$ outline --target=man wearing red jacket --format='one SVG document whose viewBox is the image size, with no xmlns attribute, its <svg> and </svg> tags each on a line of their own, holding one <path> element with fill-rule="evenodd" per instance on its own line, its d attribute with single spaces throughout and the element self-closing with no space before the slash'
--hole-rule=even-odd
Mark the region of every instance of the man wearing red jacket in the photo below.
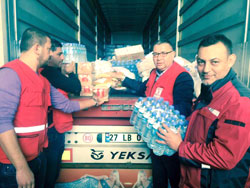
<svg viewBox="0 0 250 188">
<path fill-rule="evenodd" d="M 181 163 L 181 176 L 180 187 L 185 188 L 189 187 L 196 188 L 204 187 L 219 188 L 239 188 L 250 187 L 249 171 L 250 163 L 250 98 L 250 90 L 237 79 L 236 74 L 232 69 L 236 59 L 236 55 L 232 53 L 232 42 L 223 35 L 211 35 L 202 40 L 199 45 L 197 59 L 198 71 L 202 81 L 201 93 L 197 100 L 194 111 L 189 118 L 189 125 L 183 142 L 179 133 L 175 134 L 164 124 L 166 131 L 159 129 L 161 134 L 157 134 L 165 141 L 157 141 L 160 143 L 167 144 L 173 149 L 178 151 Z"/>
<path fill-rule="evenodd" d="M 65 146 L 65 132 L 72 129 L 73 121 L 72 114 L 68 113 L 63 113 L 62 111 L 52 108 L 48 115 L 48 122 L 49 126 L 48 133 L 48 138 L 49 142 L 45 152 L 47 159 L 47 166 L 45 184 L 45 188 L 53 188 L 57 179 L 59 175 L 61 160 L 62 156 Z M 81 84 L 77 76 L 73 73 L 74 67 L 70 64 L 66 64 L 68 65 L 63 64 L 64 56 L 62 49 L 62 44 L 58 41 L 54 39 L 51 39 L 51 49 L 52 53 L 51 57 L 48 62 L 48 65 L 44 66 L 41 74 L 56 88 L 66 97 L 68 98 L 68 92 L 79 96 L 81 89 Z"/>
<path fill-rule="evenodd" d="M 193 96 L 193 81 L 189 73 L 182 67 L 174 61 L 175 53 L 171 44 L 167 41 L 159 41 L 154 45 L 153 52 L 153 60 L 156 67 L 151 73 L 149 79 L 143 82 L 138 82 L 132 79 L 126 78 L 122 75 L 117 74 L 116 78 L 123 80 L 122 85 L 131 89 L 135 90 L 138 95 L 150 97 L 162 97 L 165 101 L 169 101 L 169 104 L 174 106 L 177 111 L 178 109 L 182 115 L 188 116 L 191 112 L 191 108 Z M 176 153 L 171 156 L 157 156 L 151 151 L 152 168 L 153 186 L 155 188 L 166 188 L 170 182 L 171 188 L 178 188 L 179 181 L 180 177 L 180 170 L 178 154 Z"/>
<path fill-rule="evenodd" d="M 47 118 L 48 106 L 52 105 L 55 108 L 61 110 L 66 113 L 70 113 L 94 106 L 96 105 L 96 99 L 91 99 L 84 101 L 71 101 L 66 98 L 52 86 L 49 83 L 47 79 L 40 74 L 39 69 L 46 64 L 51 54 L 51 40 L 48 35 L 37 29 L 33 28 L 29 28 L 23 33 L 20 46 L 21 52 L 20 58 L 12 61 L 4 65 L 0 70 L 0 188 L 12 188 L 21 187 L 30 188 L 39 187 L 44 188 L 44 182 L 46 167 L 46 159 L 42 150 L 48 146 L 47 131 Z M 103 99 L 99 99 L 99 104 L 103 103 Z"/>
</svg>

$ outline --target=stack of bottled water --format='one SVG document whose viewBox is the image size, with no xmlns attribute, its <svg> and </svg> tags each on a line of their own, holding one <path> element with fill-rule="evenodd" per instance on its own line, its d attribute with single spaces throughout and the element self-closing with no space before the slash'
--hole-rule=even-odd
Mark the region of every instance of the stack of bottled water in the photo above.
<svg viewBox="0 0 250 188">
<path fill-rule="evenodd" d="M 183 139 L 184 139 L 188 123 L 188 122 L 185 118 L 185 116 L 181 115 L 179 111 L 174 109 L 174 106 L 168 104 L 168 102 L 163 100 L 163 98 L 155 98 L 151 97 L 143 98 L 141 96 L 135 104 L 130 120 L 131 125 L 132 124 L 137 131 L 139 135 L 141 135 L 143 139 L 147 144 L 148 147 L 153 150 L 154 154 L 159 156 L 163 155 L 167 155 L 169 156 L 174 155 L 175 151 L 165 144 L 160 144 L 155 141 L 161 139 L 156 133 L 160 127 L 163 129 L 165 128 L 161 125 L 164 123 L 172 130 L 176 133 L 180 127 L 180 133 Z"/>
<path fill-rule="evenodd" d="M 76 43 L 63 43 L 62 52 L 63 50 L 64 56 L 64 63 L 71 63 L 72 61 L 77 63 L 82 62 L 86 62 L 87 60 L 86 50 L 85 45 L 80 44 Z"/>
</svg>

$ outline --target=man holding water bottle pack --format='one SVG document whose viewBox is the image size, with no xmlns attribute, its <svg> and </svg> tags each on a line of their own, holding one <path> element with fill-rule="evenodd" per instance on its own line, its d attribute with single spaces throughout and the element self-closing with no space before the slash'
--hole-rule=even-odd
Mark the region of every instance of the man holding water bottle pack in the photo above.
<svg viewBox="0 0 250 188">
<path fill-rule="evenodd" d="M 137 94 L 141 96 L 152 97 L 161 97 L 171 105 L 173 105 L 175 109 L 180 111 L 180 114 L 187 116 L 191 114 L 191 109 L 193 96 L 194 86 L 192 78 L 186 70 L 174 61 L 175 53 L 172 46 L 169 41 L 159 41 L 154 45 L 153 52 L 153 59 L 156 69 L 153 69 L 148 80 L 141 82 L 125 77 L 123 74 L 116 73 L 115 77 L 122 81 L 122 86 L 124 86 L 134 90 Z M 169 181 L 172 188 L 177 188 L 179 183 L 180 177 L 180 168 L 178 154 L 176 153 L 171 156 L 162 155 L 164 156 L 157 156 L 151 151 L 152 166 L 153 184 L 154 188 L 161 188 L 168 187 Z"/>
<path fill-rule="evenodd" d="M 194 107 L 194 111 L 188 119 L 189 123 L 185 139 L 182 140 L 180 134 L 174 134 L 166 125 L 162 125 L 167 131 L 159 128 L 160 134 L 157 135 L 165 141 L 158 141 L 159 143 L 166 144 L 173 149 L 178 152 L 181 164 L 181 176 L 180 187 L 185 188 L 189 187 L 196 188 L 204 187 L 219 188 L 239 188 L 250 187 L 250 177 L 249 173 L 250 161 L 250 107 L 250 90 L 238 80 L 236 74 L 232 68 L 236 60 L 236 56 L 232 51 L 232 43 L 226 36 L 219 34 L 215 34 L 207 37 L 202 40 L 198 46 L 197 65 L 198 71 L 202 82 L 201 93 L 196 102 Z"/>
</svg>

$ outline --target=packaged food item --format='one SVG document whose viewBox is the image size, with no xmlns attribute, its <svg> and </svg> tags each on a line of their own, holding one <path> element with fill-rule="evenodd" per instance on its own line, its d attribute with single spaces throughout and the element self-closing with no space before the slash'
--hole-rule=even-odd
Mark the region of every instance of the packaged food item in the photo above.
<svg viewBox="0 0 250 188">
<path fill-rule="evenodd" d="M 77 63 L 77 73 L 80 74 L 92 74 L 93 70 L 92 63 L 90 62 L 79 62 L 81 63 Z"/>
<path fill-rule="evenodd" d="M 79 74 L 78 77 L 81 83 L 82 87 L 85 86 L 91 86 L 92 84 L 92 75 L 90 74 Z"/>
<path fill-rule="evenodd" d="M 82 90 L 81 91 L 80 96 L 93 96 L 93 86 L 82 86 Z"/>
<path fill-rule="evenodd" d="M 109 87 L 98 85 L 97 85 L 93 87 L 93 95 L 99 97 L 103 98 L 105 100 L 103 101 L 108 101 L 109 99 Z"/>
<path fill-rule="evenodd" d="M 148 79 L 150 74 L 153 68 L 154 70 L 155 66 L 155 65 L 153 61 L 153 57 L 152 53 L 149 53 L 149 54 L 145 56 L 145 57 L 142 61 L 137 63 L 136 65 L 140 78 L 141 76 L 143 81 L 144 81 Z"/>
<path fill-rule="evenodd" d="M 93 73 L 95 78 L 101 77 L 99 75 L 101 74 L 108 73 L 112 72 L 112 65 L 110 61 L 100 60 L 96 60 L 96 61 L 92 63 L 93 70 L 92 73 Z"/>
<path fill-rule="evenodd" d="M 107 77 L 109 78 L 100 78 L 94 81 L 93 84 L 95 86 L 110 87 L 111 87 L 112 83 L 113 82 L 111 77 Z"/>
</svg>

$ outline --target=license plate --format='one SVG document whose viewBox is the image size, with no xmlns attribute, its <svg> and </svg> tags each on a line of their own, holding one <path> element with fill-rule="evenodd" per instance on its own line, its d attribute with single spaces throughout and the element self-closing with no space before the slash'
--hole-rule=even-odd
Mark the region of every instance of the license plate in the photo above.
<svg viewBox="0 0 250 188">
<path fill-rule="evenodd" d="M 134 134 L 128 133 L 105 133 L 105 142 L 108 143 L 122 143 L 127 142 L 131 143 L 136 142 L 142 142 L 142 140 L 141 136 L 135 133 Z"/>
</svg>

